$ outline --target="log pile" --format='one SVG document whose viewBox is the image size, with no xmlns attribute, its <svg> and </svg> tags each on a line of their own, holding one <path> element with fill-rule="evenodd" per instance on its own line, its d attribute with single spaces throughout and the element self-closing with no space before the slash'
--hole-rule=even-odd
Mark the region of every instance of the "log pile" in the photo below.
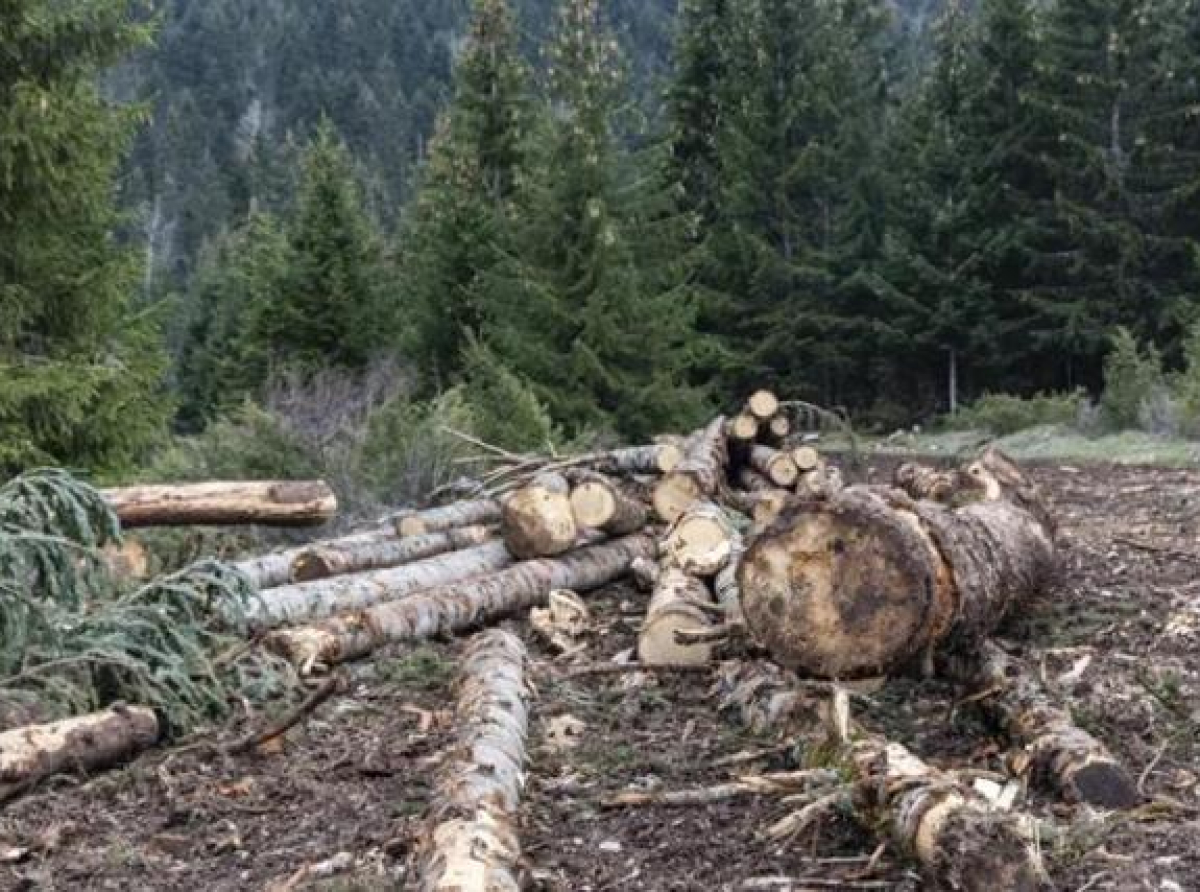
<svg viewBox="0 0 1200 892">
<path fill-rule="evenodd" d="M 755 647 L 757 660 L 722 663 L 715 698 L 759 731 L 815 721 L 810 685 L 938 670 L 965 687 L 1027 757 L 1028 769 L 1071 801 L 1124 809 L 1140 800 L 1126 770 L 1103 744 L 1074 726 L 1026 668 L 989 641 L 1006 614 L 1052 587 L 1057 563 L 1052 509 L 1019 467 L 993 449 L 957 470 L 902 464 L 890 485 L 844 485 L 840 471 L 808 441 L 793 435 L 793 417 L 772 392 L 760 390 L 729 416 L 721 416 L 686 437 L 569 458 L 501 455 L 470 500 L 392 514 L 365 531 L 235 563 L 259 593 L 248 614 L 259 643 L 310 673 L 370 655 L 389 644 L 470 632 L 508 618 L 529 618 L 554 649 L 569 656 L 574 637 L 560 633 L 554 612 L 566 603 L 586 626 L 586 594 L 627 577 L 643 592 L 636 669 L 706 667 L 739 642 Z M 520 848 L 514 823 L 523 777 L 528 704 L 524 645 L 508 632 L 483 631 L 465 649 L 458 688 L 456 747 L 447 756 L 416 862 L 417 889 L 516 889 Z M 995 811 L 961 778 L 928 765 L 898 742 L 854 731 L 836 742 L 844 775 L 852 780 L 851 808 L 868 829 L 883 830 L 936 881 L 957 888 L 1028 889 L 1039 882 L 1037 864 L 1014 816 Z M 198 523 L 318 523 L 332 516 L 334 499 L 323 484 L 256 483 L 109 490 L 105 495 L 126 525 Z M 67 767 L 106 765 L 154 742 L 159 728 L 135 706 L 78 719 L 96 745 L 80 753 L 73 725 L 0 734 L 0 784 L 13 786 Z M 713 794 L 623 797 L 622 805 L 682 804 L 788 788 L 776 777 L 738 781 Z"/>
</svg>

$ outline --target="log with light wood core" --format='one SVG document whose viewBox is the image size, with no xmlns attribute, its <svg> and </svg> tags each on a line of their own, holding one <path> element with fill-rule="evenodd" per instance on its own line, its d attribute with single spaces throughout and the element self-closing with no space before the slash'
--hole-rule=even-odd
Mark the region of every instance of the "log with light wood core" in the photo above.
<svg viewBox="0 0 1200 892">
<path fill-rule="evenodd" d="M 778 413 L 780 404 L 778 398 L 773 392 L 763 389 L 752 394 L 747 401 L 747 409 L 750 414 L 761 421 L 767 421 Z"/>
<path fill-rule="evenodd" d="M 0 733 L 0 802 L 8 798 L 47 776 L 68 771 L 101 769 L 120 763 L 155 744 L 160 736 L 160 725 L 152 709 L 119 704 L 99 712 L 45 724 L 21 727 Z"/>
<path fill-rule="evenodd" d="M 781 488 L 788 488 L 794 485 L 799 475 L 798 469 L 788 453 L 765 446 L 754 446 L 750 452 L 749 461 L 751 467 L 774 485 Z"/>
<path fill-rule="evenodd" d="M 578 537 L 578 530 L 569 496 L 569 486 L 565 478 L 557 474 L 546 474 L 538 477 L 535 481 L 512 492 L 503 502 L 501 532 L 505 542 L 512 554 L 519 559 L 554 556 L 565 552 L 574 546 Z"/>
<path fill-rule="evenodd" d="M 448 758 L 441 764 L 433 793 L 427 832 L 421 834 L 416 857 L 415 889 L 421 892 L 516 892 L 522 887 L 517 877 L 520 858 L 518 815 L 525 774 L 529 687 L 525 678 L 527 655 L 523 643 L 509 632 L 494 630 L 481 633 L 472 639 L 463 658 L 456 685 L 455 728 L 456 744 L 447 749 Z"/>
<path fill-rule="evenodd" d="M 779 447 L 792 430 L 792 424 L 789 418 L 784 413 L 778 413 L 761 425 L 759 432 L 759 438 L 762 443 L 774 447 Z"/>
<path fill-rule="evenodd" d="M 321 481 L 234 481 L 142 486 L 103 490 L 102 494 L 120 520 L 124 528 L 156 526 L 219 525 L 312 526 L 323 524 L 333 518 L 337 510 L 337 499 L 327 484 Z"/>
<path fill-rule="evenodd" d="M 497 524 L 501 519 L 501 505 L 496 501 L 488 498 L 478 500 L 464 501 L 422 511 L 400 513 L 392 519 L 396 534 L 402 537 L 423 535 L 465 526 Z"/>
<path fill-rule="evenodd" d="M 797 446 L 790 451 L 790 455 L 794 463 L 800 472 L 807 472 L 817 469 L 821 464 L 821 457 L 818 451 L 814 448 L 810 446 Z"/>
<path fill-rule="evenodd" d="M 703 582 L 674 567 L 669 567 L 663 570 L 648 607 L 646 618 L 639 636 L 637 650 L 640 663 L 644 665 L 704 665 L 712 660 L 713 645 L 708 642 L 685 644 L 678 643 L 675 636 L 676 631 L 702 631 L 712 627 L 712 620 L 702 605 L 712 603 L 712 598 Z"/>
<path fill-rule="evenodd" d="M 347 613 L 309 627 L 281 630 L 266 636 L 265 644 L 303 666 L 338 663 L 365 656 L 385 644 L 456 632 L 545 604 L 552 590 L 561 589 L 583 592 L 603 586 L 626 574 L 635 557 L 652 558 L 657 550 L 653 539 L 646 535 L 638 535 L 579 549 L 558 558 L 525 561 L 500 572 L 423 591 L 397 601 L 386 602 L 364 610 Z"/>
<path fill-rule="evenodd" d="M 273 628 L 287 624 L 322 619 L 342 611 L 354 610 L 409 596 L 416 592 L 473 578 L 503 569 L 513 563 L 513 558 L 503 542 L 495 540 L 476 547 L 442 554 L 412 563 L 390 568 L 280 586 L 264 590 L 248 607 L 249 620 L 257 628 Z"/>
<path fill-rule="evenodd" d="M 989 802 L 963 782 L 921 761 L 903 746 L 874 736 L 850 743 L 850 760 L 859 783 L 854 813 L 868 827 L 886 827 L 898 848 L 912 856 L 935 887 L 970 892 L 1032 892 L 1042 888 L 1040 862 L 1023 834 L 1017 813 L 993 810 Z"/>
<path fill-rule="evenodd" d="M 649 520 L 649 510 L 645 504 L 627 494 L 613 481 L 602 478 L 591 478 L 583 481 L 570 492 L 570 504 L 577 526 L 586 529 L 599 529 L 611 536 L 627 535 L 643 528 Z"/>
<path fill-rule="evenodd" d="M 689 509 L 673 524 L 660 544 L 660 558 L 668 565 L 677 567 L 687 574 L 702 577 L 713 576 L 729 563 L 738 537 L 735 527 L 724 510 L 712 503 L 700 503 Z"/>
<path fill-rule="evenodd" d="M 413 537 L 369 539 L 338 543 L 317 544 L 297 550 L 292 558 L 289 573 L 292 582 L 301 582 L 394 567 L 446 553 L 482 545 L 496 537 L 496 530 L 489 526 L 469 526 Z"/>
<path fill-rule="evenodd" d="M 1005 733 L 1027 749 L 1033 776 L 1058 788 L 1070 802 L 1089 804 L 1103 809 L 1126 809 L 1136 807 L 1142 800 L 1133 777 L 1101 742 L 1075 724 L 1067 711 L 1056 705 L 1033 669 L 989 641 L 967 654 L 953 656 L 944 662 L 949 674 L 979 693 L 971 698 L 996 720 Z"/>
<path fill-rule="evenodd" d="M 796 483 L 794 491 L 798 499 L 807 500 L 826 500 L 833 497 L 844 488 L 844 482 L 840 471 L 835 467 L 822 462 L 815 469 L 801 473 Z"/>
<path fill-rule="evenodd" d="M 671 523 L 696 502 L 715 495 L 723 483 L 728 455 L 725 433 L 726 423 L 724 417 L 718 417 L 703 429 L 692 444 L 685 458 L 675 470 L 663 476 L 654 489 L 652 500 L 656 512 L 664 521 Z"/>
<path fill-rule="evenodd" d="M 825 502 L 797 501 L 748 546 L 738 577 L 748 630 L 781 663 L 822 677 L 847 678 L 889 674 L 949 639 L 968 642 L 987 635 L 1011 607 L 1044 588 L 1051 579 L 1056 557 L 1050 533 L 1031 513 L 1006 500 L 977 503 L 953 510 L 931 502 L 915 502 L 897 490 L 851 486 Z"/>
<path fill-rule="evenodd" d="M 743 413 L 733 417 L 728 423 L 726 431 L 728 456 L 730 463 L 736 466 L 742 465 L 748 460 L 750 452 L 758 437 L 759 431 L 759 420 L 748 413 Z"/>
</svg>

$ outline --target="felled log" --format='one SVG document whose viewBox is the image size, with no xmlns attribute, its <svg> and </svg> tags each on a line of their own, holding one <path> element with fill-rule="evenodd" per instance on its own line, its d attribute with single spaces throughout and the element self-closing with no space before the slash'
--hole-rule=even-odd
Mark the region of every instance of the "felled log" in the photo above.
<svg viewBox="0 0 1200 892">
<path fill-rule="evenodd" d="M 744 464 L 748 459 L 750 451 L 758 438 L 759 430 L 759 421 L 754 416 L 745 412 L 730 419 L 726 427 L 727 448 L 729 460 L 732 465 L 737 466 Z"/>
<path fill-rule="evenodd" d="M 1088 804 L 1106 809 L 1129 809 L 1142 803 L 1134 779 L 1103 743 L 1076 725 L 1067 711 L 1056 705 L 1035 672 L 991 642 L 983 642 L 971 652 L 946 660 L 945 667 L 951 675 L 978 693 L 972 699 L 994 718 L 1007 735 L 1025 747 L 1032 776 L 1058 789 L 1069 802 Z"/>
<path fill-rule="evenodd" d="M 487 526 L 468 526 L 424 535 L 401 538 L 394 537 L 314 544 L 297 550 L 291 560 L 289 574 L 291 582 L 303 582 L 397 566 L 484 544 L 497 536 L 494 528 Z"/>
<path fill-rule="evenodd" d="M 597 456 L 589 465 L 593 470 L 601 473 L 630 475 L 637 474 L 664 474 L 674 470 L 684 458 L 684 450 L 678 445 L 669 443 L 643 446 L 618 448 Z"/>
<path fill-rule="evenodd" d="M 792 424 L 789 418 L 784 413 L 777 413 L 760 426 L 759 433 L 759 439 L 763 444 L 774 447 L 779 447 L 792 430 Z"/>
<path fill-rule="evenodd" d="M 94 770 L 113 766 L 154 745 L 160 737 L 160 725 L 152 709 L 118 704 L 103 711 L 55 722 L 12 729 L 0 734 L 0 801 L 10 798 L 43 778 L 54 774 L 76 770 Z"/>
<path fill-rule="evenodd" d="M 283 625 L 325 618 L 341 611 L 355 610 L 411 595 L 416 592 L 480 576 L 503 569 L 513 563 L 513 557 L 501 541 L 492 541 L 476 547 L 444 554 L 398 567 L 281 586 L 262 591 L 248 606 L 248 617 L 255 628 L 273 628 Z"/>
<path fill-rule="evenodd" d="M 512 492 L 503 502 L 501 520 L 501 535 L 512 554 L 519 559 L 554 556 L 565 552 L 575 545 L 578 536 L 578 530 L 569 496 L 569 486 L 565 478 L 557 474 L 546 474 L 538 477 L 535 481 Z"/>
<path fill-rule="evenodd" d="M 647 557 L 637 557 L 630 563 L 630 574 L 636 587 L 643 592 L 652 592 L 661 574 L 661 566 L 657 561 Z"/>
<path fill-rule="evenodd" d="M 795 487 L 796 496 L 803 500 L 826 500 L 833 497 L 844 488 L 844 482 L 840 471 L 835 467 L 821 463 L 817 467 L 800 475 Z"/>
<path fill-rule="evenodd" d="M 103 490 L 102 494 L 119 518 L 124 528 L 158 526 L 255 524 L 273 526 L 310 526 L 322 524 L 333 518 L 337 509 L 336 495 L 324 481 L 232 481 L 163 485 L 137 486 Z"/>
<path fill-rule="evenodd" d="M 422 892 L 517 892 L 521 887 L 517 876 L 520 848 L 517 828 L 519 804 L 525 776 L 528 686 L 525 679 L 527 654 L 519 638 L 502 630 L 490 630 L 473 637 L 465 653 L 456 686 L 455 743 L 438 773 L 429 816 L 430 828 L 416 854 L 416 888 Z"/>
<path fill-rule="evenodd" d="M 613 482 L 600 477 L 590 477 L 572 489 L 569 499 L 570 505 L 577 527 L 588 529 L 598 529 L 613 537 L 630 534 L 645 527 L 649 519 L 649 511 L 645 504 L 629 495 Z"/>
<path fill-rule="evenodd" d="M 800 472 L 807 472 L 817 469 L 822 463 L 821 457 L 818 451 L 814 448 L 810 446 L 796 446 L 790 452 L 793 461 Z"/>
<path fill-rule="evenodd" d="M 712 627 L 712 621 L 702 605 L 711 602 L 711 597 L 703 582 L 674 567 L 667 567 L 662 572 L 649 604 L 645 621 L 639 635 L 637 649 L 639 662 L 644 665 L 704 665 L 712 660 L 713 645 L 709 642 L 682 644 L 676 639 L 676 631 L 700 631 Z"/>
<path fill-rule="evenodd" d="M 300 665 L 333 664 L 361 657 L 390 642 L 419 639 L 468 629 L 545 603 L 552 590 L 561 588 L 581 592 L 600 587 L 624 575 L 636 557 L 652 557 L 656 551 L 654 540 L 648 535 L 638 535 L 579 549 L 556 559 L 530 560 L 491 575 L 426 590 L 406 598 L 347 613 L 310 627 L 275 631 L 266 638 L 267 645 Z"/>
<path fill-rule="evenodd" d="M 389 523 L 378 528 L 331 539 L 321 540 L 300 546 L 247 558 L 231 563 L 232 567 L 246 576 L 257 590 L 283 585 L 292 581 L 292 566 L 295 559 L 309 549 L 321 547 L 341 548 L 354 547 L 364 543 L 373 543 L 395 538 L 394 530 Z"/>
<path fill-rule="evenodd" d="M 725 418 L 717 417 L 704 428 L 689 449 L 685 458 L 673 471 L 663 476 L 654 489 L 652 501 L 657 514 L 667 523 L 673 522 L 696 502 L 714 496 L 723 483 L 728 454 L 725 433 Z"/>
<path fill-rule="evenodd" d="M 751 467 L 777 487 L 786 488 L 793 486 L 799 475 L 796 465 L 788 453 L 765 446 L 755 446 L 750 450 L 749 462 Z"/>
<path fill-rule="evenodd" d="M 737 580 L 738 565 L 744 551 L 744 543 L 741 535 L 734 533 L 731 551 L 729 559 L 714 577 L 713 588 L 717 603 L 723 608 L 727 623 L 745 623 L 741 607 L 741 598 Z"/>
<path fill-rule="evenodd" d="M 747 401 L 746 407 L 749 413 L 761 421 L 766 421 L 776 415 L 780 406 L 778 398 L 771 390 L 762 389 L 752 394 Z"/>
<path fill-rule="evenodd" d="M 896 846 L 915 859 L 934 887 L 972 892 L 1030 892 L 1042 888 L 1040 862 L 1023 835 L 1017 814 L 992 809 L 987 800 L 953 776 L 924 763 L 902 745 L 872 736 L 850 743 L 850 759 L 859 784 L 855 804 L 856 815 L 868 827 L 886 827 Z"/>
<path fill-rule="evenodd" d="M 913 462 L 907 462 L 898 466 L 893 475 L 893 484 L 914 499 L 926 499 L 946 503 L 950 502 L 959 484 L 957 472 L 950 470 L 939 470 Z"/>
<path fill-rule="evenodd" d="M 422 535 L 466 526 L 497 524 L 501 519 L 501 505 L 491 498 L 456 502 L 447 505 L 422 511 L 406 512 L 393 516 L 392 521 L 396 534 L 402 537 Z"/>
<path fill-rule="evenodd" d="M 703 502 L 691 507 L 676 520 L 660 543 L 660 556 L 663 561 L 682 570 L 686 574 L 702 577 L 713 576 L 729 563 L 738 535 L 726 512 L 713 503 Z"/>
<path fill-rule="evenodd" d="M 988 634 L 1011 607 L 1048 585 L 1056 561 L 1051 535 L 1031 513 L 1006 500 L 975 503 L 953 510 L 931 502 L 915 502 L 896 490 L 858 486 L 847 488 L 826 502 L 797 501 L 748 546 L 738 577 L 747 629 L 773 656 L 786 665 L 826 678 L 853 678 L 890 674 L 949 639 L 966 644 Z"/>
</svg>

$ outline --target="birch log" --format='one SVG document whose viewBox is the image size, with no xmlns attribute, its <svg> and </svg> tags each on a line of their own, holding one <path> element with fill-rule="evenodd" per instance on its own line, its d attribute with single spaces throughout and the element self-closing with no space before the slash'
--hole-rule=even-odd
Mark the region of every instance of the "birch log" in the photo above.
<svg viewBox="0 0 1200 892">
<path fill-rule="evenodd" d="M 790 667 L 827 678 L 873 677 L 900 670 L 916 656 L 928 654 L 944 641 L 972 642 L 992 631 L 1009 608 L 1044 588 L 1051 579 L 1056 557 L 1050 533 L 1028 511 L 1006 500 L 976 503 L 954 510 L 929 502 L 915 502 L 897 490 L 851 486 L 826 502 L 796 502 L 748 546 L 738 577 L 748 630 L 777 659 Z"/>
<path fill-rule="evenodd" d="M 637 649 L 639 661 L 642 665 L 704 665 L 712 660 L 713 645 L 708 642 L 681 644 L 675 638 L 675 631 L 702 631 L 711 628 L 712 622 L 702 605 L 711 604 L 712 599 L 704 583 L 674 567 L 667 567 L 661 574 L 649 604 L 645 621 L 639 636 Z"/>
<path fill-rule="evenodd" d="M 777 396 L 770 390 L 762 389 L 751 395 L 747 401 L 747 409 L 750 414 L 761 421 L 767 421 L 778 412 L 780 404 Z"/>
<path fill-rule="evenodd" d="M 556 474 L 546 474 L 509 494 L 502 506 L 501 533 L 510 552 L 519 559 L 554 556 L 565 552 L 574 546 L 578 537 L 578 530 L 569 496 L 569 485 L 563 476 Z"/>
<path fill-rule="evenodd" d="M 260 592 L 259 597 L 250 603 L 248 615 L 255 628 L 270 628 L 322 619 L 342 611 L 356 610 L 411 595 L 416 592 L 481 576 L 500 570 L 512 564 L 513 557 L 501 541 L 492 541 L 476 547 L 441 555 L 398 567 L 276 587 Z"/>
<path fill-rule="evenodd" d="M 665 563 L 677 567 L 687 574 L 702 577 L 713 576 L 729 563 L 738 534 L 725 511 L 713 503 L 706 502 L 695 505 L 682 514 L 670 528 L 660 544 L 660 556 Z"/>
<path fill-rule="evenodd" d="M 423 535 L 465 526 L 496 524 L 501 520 L 501 506 L 497 501 L 488 499 L 455 502 L 444 506 L 421 511 L 405 512 L 395 515 L 392 520 L 396 534 L 402 537 Z"/>
<path fill-rule="evenodd" d="M 1105 809 L 1129 809 L 1142 803 L 1135 781 L 1124 767 L 1101 742 L 1075 724 L 1067 711 L 1057 706 L 1032 669 L 991 642 L 983 642 L 979 648 L 945 661 L 949 674 L 979 693 L 971 698 L 994 718 L 1007 735 L 1026 748 L 1033 777 L 1057 788 L 1072 803 L 1085 803 Z"/>
<path fill-rule="evenodd" d="M 806 472 L 817 469 L 821 463 L 821 458 L 819 452 L 814 448 L 810 446 L 797 446 L 792 449 L 790 454 L 799 471 Z"/>
<path fill-rule="evenodd" d="M 989 802 L 961 781 L 923 762 L 903 746 L 873 736 L 850 743 L 850 758 L 859 783 L 855 806 L 858 817 L 868 827 L 886 826 L 898 848 L 912 856 L 935 887 L 970 892 L 1031 892 L 1042 888 L 1040 862 L 1026 840 L 1016 813 L 993 810 Z"/>
<path fill-rule="evenodd" d="M 430 828 L 416 854 L 416 889 L 420 892 L 517 892 L 521 887 L 517 876 L 520 848 L 517 827 L 519 805 L 525 777 L 528 685 L 525 678 L 527 655 L 522 641 L 506 631 L 492 630 L 473 637 L 465 652 L 456 686 L 455 726 L 456 740 L 438 774 L 429 817 Z"/>
<path fill-rule="evenodd" d="M 571 509 L 578 527 L 585 529 L 598 529 L 613 537 L 628 535 L 645 527 L 649 519 L 649 511 L 644 503 L 626 493 L 614 482 L 597 476 L 583 481 L 572 490 L 569 498 Z"/>
<path fill-rule="evenodd" d="M 718 417 L 702 430 L 690 447 L 685 458 L 675 470 L 663 476 L 654 489 L 652 503 L 660 518 L 670 524 L 697 501 L 714 496 L 723 485 L 728 458 L 724 417 Z"/>
<path fill-rule="evenodd" d="M 496 537 L 495 528 L 487 526 L 470 526 L 450 529 L 442 532 L 402 538 L 391 537 L 339 543 L 335 540 L 324 544 L 317 544 L 297 550 L 291 560 L 289 575 L 291 582 L 302 582 L 395 567 L 447 553 L 483 545 Z"/>
<path fill-rule="evenodd" d="M 338 617 L 311 627 L 277 631 L 266 637 L 266 644 L 301 665 L 334 664 L 361 657 L 388 643 L 462 631 L 546 603 L 551 590 L 562 588 L 579 592 L 601 587 L 627 573 L 634 558 L 655 556 L 655 541 L 647 535 L 637 535 L 610 542 L 579 549 L 559 558 L 526 561 L 492 575 L 434 588 L 401 600 L 388 602 Z"/>
<path fill-rule="evenodd" d="M 55 722 L 12 729 L 0 734 L 0 802 L 43 778 L 58 773 L 79 770 L 96 770 L 117 764 L 154 745 L 160 737 L 159 721 L 151 709 L 120 704 L 99 712 Z"/>
<path fill-rule="evenodd" d="M 777 487 L 788 488 L 795 484 L 799 474 L 797 467 L 788 453 L 765 446 L 756 446 L 751 449 L 750 456 L 750 466 Z"/>
<path fill-rule="evenodd" d="M 601 473 L 630 475 L 635 474 L 664 474 L 674 470 L 684 458 L 684 451 L 680 446 L 673 444 L 657 444 L 653 445 L 619 448 L 599 455 L 588 465 L 594 470 Z"/>
<path fill-rule="evenodd" d="M 119 518 L 124 528 L 155 526 L 256 524 L 272 526 L 311 526 L 325 523 L 336 514 L 337 499 L 327 484 L 321 481 L 234 481 L 142 486 L 103 490 L 102 494 Z"/>
<path fill-rule="evenodd" d="M 286 584 L 292 581 L 292 566 L 297 557 L 312 548 L 328 547 L 337 549 L 355 547 L 361 544 L 379 542 L 394 538 L 395 533 L 389 524 L 378 528 L 333 539 L 321 540 L 305 545 L 244 559 L 231 564 L 234 568 L 245 575 L 256 589 L 264 589 Z"/>
</svg>

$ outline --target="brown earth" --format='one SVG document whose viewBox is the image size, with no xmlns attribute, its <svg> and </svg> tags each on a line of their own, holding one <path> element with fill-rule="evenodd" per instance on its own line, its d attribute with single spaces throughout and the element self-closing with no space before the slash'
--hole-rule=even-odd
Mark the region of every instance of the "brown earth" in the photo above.
<svg viewBox="0 0 1200 892">
<path fill-rule="evenodd" d="M 222 757 L 213 746 L 158 751 L 98 778 L 53 780 L 0 812 L 0 890 L 403 890 L 405 859 L 448 735 L 449 684 L 460 642 L 441 642 L 391 652 L 353 669 L 351 688 L 291 733 L 281 751 Z M 1131 815 L 1066 807 L 1035 787 L 1024 806 L 1040 818 L 1041 847 L 1054 889 L 1200 891 L 1200 472 L 1109 467 L 1075 469 L 1056 466 L 1035 471 L 1057 502 L 1068 567 L 1060 590 L 1023 609 L 1003 632 L 1067 699 L 1078 722 L 1103 738 L 1130 766 L 1149 802 Z M 887 850 L 871 863 L 874 842 L 847 819 L 834 816 L 798 838 L 780 844 L 762 839 L 762 828 L 789 810 L 778 798 L 739 800 L 705 807 L 602 809 L 603 797 L 630 787 L 684 788 L 726 779 L 731 771 L 707 767 L 722 756 L 778 745 L 777 736 L 750 734 L 718 711 L 709 675 L 654 678 L 633 685 L 629 676 L 558 677 L 568 663 L 530 637 L 538 695 L 530 741 L 531 763 L 522 820 L 529 888 L 567 892 L 842 888 L 923 889 L 900 855 Z M 1005 771 L 1007 749 L 953 689 L 938 681 L 895 680 L 855 705 L 856 720 L 896 738 L 938 766 Z M 588 639 L 584 660 L 604 660 L 632 646 L 646 598 L 623 585 L 589 598 L 600 630 Z M 583 722 L 583 732 L 565 746 L 546 737 L 551 724 L 565 715 Z M 784 752 L 734 770 L 793 768 L 795 752 Z M 342 870 L 327 878 L 301 872 L 340 854 Z M 246 729 L 223 729 L 216 739 L 233 739 Z"/>
</svg>

